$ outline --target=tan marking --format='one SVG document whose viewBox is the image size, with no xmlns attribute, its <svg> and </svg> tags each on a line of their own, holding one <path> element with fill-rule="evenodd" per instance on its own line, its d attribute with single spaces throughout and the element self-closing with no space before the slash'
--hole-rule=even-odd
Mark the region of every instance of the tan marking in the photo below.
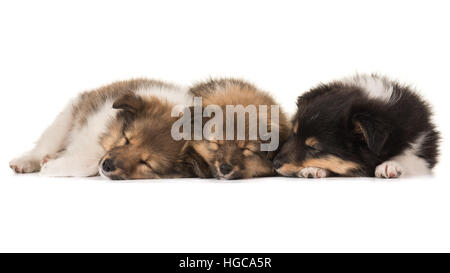
<svg viewBox="0 0 450 273">
<path fill-rule="evenodd" d="M 355 133 L 362 135 L 365 138 L 363 139 L 368 139 L 367 136 L 366 132 L 360 122 L 357 121 L 355 122 L 354 123 L 355 128 L 354 129 Z"/>
<path fill-rule="evenodd" d="M 274 174 L 274 170 L 270 161 L 262 160 L 261 158 L 253 157 L 254 158 L 246 159 L 244 162 L 244 178 L 258 177 L 265 176 L 269 176 Z"/>
<path fill-rule="evenodd" d="M 292 175 L 297 174 L 303 167 L 300 165 L 292 163 L 287 163 L 285 164 L 284 164 L 278 169 L 277 170 L 280 174 L 289 176 Z"/>
<path fill-rule="evenodd" d="M 208 148 L 208 144 L 202 141 L 198 142 L 193 142 L 193 146 L 192 146 L 197 153 L 207 161 L 211 161 L 214 155 Z"/>
<path fill-rule="evenodd" d="M 253 152 L 249 149 L 244 149 L 243 154 L 245 156 L 249 156 L 253 155 Z"/>
<path fill-rule="evenodd" d="M 344 160 L 332 155 L 328 155 L 328 156 L 321 158 L 310 159 L 305 161 L 302 163 L 302 167 L 315 167 L 320 168 L 327 169 L 335 173 L 343 175 L 348 173 L 349 171 L 354 170 L 360 168 L 360 165 L 354 162 Z"/>
<path fill-rule="evenodd" d="M 190 143 L 187 141 L 186 141 L 183 146 L 181 150 L 182 153 L 185 153 L 189 147 L 191 147 Z"/>
<path fill-rule="evenodd" d="M 131 141 L 133 138 L 130 133 L 126 132 L 124 132 L 124 139 L 128 139 L 131 143 Z"/>
<path fill-rule="evenodd" d="M 245 148 L 246 148 L 253 152 L 258 152 L 260 148 L 260 144 L 252 142 L 250 143 L 248 143 Z"/>
<path fill-rule="evenodd" d="M 239 141 L 239 140 L 235 142 L 240 149 L 242 149 L 246 148 L 246 144 L 245 141 Z"/>
<path fill-rule="evenodd" d="M 146 161 L 148 165 L 151 165 L 149 166 L 153 169 L 151 170 L 158 170 L 160 167 L 159 163 L 158 158 L 151 158 L 153 159 L 149 160 Z M 158 157 L 160 156 L 155 156 Z"/>
<path fill-rule="evenodd" d="M 308 146 L 313 147 L 319 143 L 318 140 L 314 137 L 310 137 L 305 140 L 305 144 Z"/>
<path fill-rule="evenodd" d="M 141 155 L 142 160 L 146 161 L 150 161 L 152 157 L 150 151 L 143 151 Z"/>
<path fill-rule="evenodd" d="M 218 144 L 214 143 L 215 142 L 210 142 L 208 146 L 208 149 L 213 151 L 217 151 L 219 148 Z"/>
<path fill-rule="evenodd" d="M 298 131 L 299 126 L 299 122 L 298 121 L 294 124 L 293 131 L 295 133 L 299 132 Z"/>
<path fill-rule="evenodd" d="M 215 167 L 218 172 L 220 172 L 219 166 L 220 166 L 219 162 L 217 161 L 215 161 L 214 164 Z"/>
</svg>

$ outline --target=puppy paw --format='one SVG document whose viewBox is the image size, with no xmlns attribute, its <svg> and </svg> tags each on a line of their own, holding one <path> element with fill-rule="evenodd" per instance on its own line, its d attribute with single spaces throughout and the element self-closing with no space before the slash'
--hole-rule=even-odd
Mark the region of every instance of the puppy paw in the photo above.
<svg viewBox="0 0 450 273">
<path fill-rule="evenodd" d="M 38 172 L 40 169 L 40 159 L 35 156 L 31 155 L 26 155 L 12 160 L 9 164 L 10 168 L 16 173 L 29 173 Z"/>
<path fill-rule="evenodd" d="M 303 168 L 298 174 L 299 177 L 310 178 L 323 178 L 328 176 L 329 172 L 326 170 L 321 168 L 311 167 L 306 167 L 308 168 Z"/>
<path fill-rule="evenodd" d="M 66 173 L 69 166 L 62 160 L 56 159 L 52 160 L 49 156 L 46 160 L 42 160 L 42 165 L 40 173 L 41 176 L 54 177 L 58 177 L 65 176 L 65 172 Z"/>
<path fill-rule="evenodd" d="M 57 158 L 57 155 L 55 154 L 51 155 L 49 154 L 45 156 L 40 162 L 41 169 L 47 162 L 49 162 L 51 160 L 53 160 Z"/>
<path fill-rule="evenodd" d="M 392 178 L 396 178 L 400 177 L 403 173 L 403 169 L 397 162 L 393 161 L 387 161 L 383 163 L 376 167 L 375 172 L 375 176 L 378 178 L 388 178 L 386 179 Z"/>
<path fill-rule="evenodd" d="M 44 164 L 41 169 L 40 174 L 41 176 L 50 177 L 84 177 L 93 176 L 98 174 L 98 164 L 82 164 L 76 163 L 76 158 L 65 157 L 59 157 L 55 159 L 51 159 Z"/>
</svg>

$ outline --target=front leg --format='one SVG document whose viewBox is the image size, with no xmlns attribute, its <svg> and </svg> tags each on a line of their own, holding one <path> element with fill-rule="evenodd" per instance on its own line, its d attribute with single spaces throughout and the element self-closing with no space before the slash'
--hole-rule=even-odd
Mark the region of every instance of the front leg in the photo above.
<svg viewBox="0 0 450 273">
<path fill-rule="evenodd" d="M 38 172 L 40 169 L 40 163 L 42 159 L 39 155 L 31 154 L 33 153 L 29 153 L 17 158 L 12 160 L 9 164 L 10 168 L 16 173 L 29 173 Z"/>
<path fill-rule="evenodd" d="M 385 178 L 389 179 L 390 178 L 397 178 L 401 176 L 404 172 L 402 166 L 398 163 L 394 161 L 387 161 L 377 166 L 375 170 L 375 176 L 378 178 Z"/>
<path fill-rule="evenodd" d="M 309 178 L 324 178 L 328 176 L 329 176 L 329 171 L 325 169 L 314 167 L 305 167 L 307 168 L 303 168 L 298 174 L 298 177 Z"/>
<path fill-rule="evenodd" d="M 76 156 L 70 155 L 62 155 L 62 156 L 52 160 L 49 160 L 45 163 L 42 166 L 40 173 L 41 176 L 54 177 L 83 177 L 96 176 L 98 173 L 98 159 L 94 158 Z"/>
<path fill-rule="evenodd" d="M 10 162 L 10 168 L 16 173 L 31 173 L 38 172 L 40 171 L 42 166 L 50 160 L 53 159 L 57 158 L 58 156 L 57 154 L 47 155 L 43 157 L 39 155 L 32 153 L 28 153 L 21 157 L 15 159 Z"/>
<path fill-rule="evenodd" d="M 71 129 L 73 117 L 72 115 L 73 111 L 73 104 L 76 102 L 71 102 L 56 118 L 54 122 L 44 131 L 34 148 L 30 151 L 21 156 L 10 161 L 9 165 L 12 170 L 17 173 L 29 173 L 38 172 L 41 168 L 41 163 L 46 160 L 47 157 L 52 157 L 65 148 L 65 143 Z"/>
</svg>

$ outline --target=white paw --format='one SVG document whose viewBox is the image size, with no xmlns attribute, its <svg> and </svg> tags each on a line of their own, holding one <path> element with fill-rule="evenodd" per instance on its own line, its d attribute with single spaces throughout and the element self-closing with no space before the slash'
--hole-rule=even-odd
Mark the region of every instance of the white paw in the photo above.
<svg viewBox="0 0 450 273">
<path fill-rule="evenodd" d="M 376 167 L 375 172 L 375 176 L 379 178 L 397 178 L 401 176 L 404 172 L 403 169 L 397 162 L 393 161 L 387 161 L 383 163 Z"/>
<path fill-rule="evenodd" d="M 328 176 L 328 174 L 329 174 L 327 170 L 321 168 L 311 167 L 306 167 L 308 168 L 303 168 L 298 174 L 299 177 L 310 178 L 323 178 Z"/>
<path fill-rule="evenodd" d="M 67 167 L 64 161 L 56 159 L 57 160 L 47 160 L 44 164 L 44 160 L 43 162 L 40 173 L 41 176 L 46 176 L 53 177 L 64 176 L 65 170 L 68 166 Z"/>
<path fill-rule="evenodd" d="M 40 164 L 41 168 L 48 162 L 57 158 L 58 156 L 57 154 L 53 154 L 51 155 L 49 154 L 47 155 L 41 159 Z"/>
<path fill-rule="evenodd" d="M 84 177 L 93 176 L 98 173 L 98 168 L 97 164 L 90 164 L 86 166 L 83 166 L 77 163 L 75 159 L 68 157 L 61 157 L 56 159 L 47 161 L 42 167 L 40 173 L 41 176 L 54 177 Z"/>
<path fill-rule="evenodd" d="M 40 160 L 37 156 L 31 155 L 26 155 L 12 160 L 9 164 L 10 168 L 16 173 L 27 173 L 38 172 L 40 169 Z"/>
</svg>

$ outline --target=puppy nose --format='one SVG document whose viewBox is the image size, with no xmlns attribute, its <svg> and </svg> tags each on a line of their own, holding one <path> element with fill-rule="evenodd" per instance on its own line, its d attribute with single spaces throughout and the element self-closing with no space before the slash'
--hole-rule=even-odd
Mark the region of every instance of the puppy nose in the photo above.
<svg viewBox="0 0 450 273">
<path fill-rule="evenodd" d="M 220 165 L 220 169 L 221 173 L 225 175 L 230 173 L 233 167 L 228 164 L 225 163 Z"/>
<path fill-rule="evenodd" d="M 273 166 L 275 169 L 279 169 L 284 164 L 282 160 L 278 159 L 275 159 L 273 162 Z"/>
<path fill-rule="evenodd" d="M 105 172 L 112 172 L 116 169 L 112 160 L 111 159 L 107 159 L 103 162 L 102 167 Z"/>
</svg>

